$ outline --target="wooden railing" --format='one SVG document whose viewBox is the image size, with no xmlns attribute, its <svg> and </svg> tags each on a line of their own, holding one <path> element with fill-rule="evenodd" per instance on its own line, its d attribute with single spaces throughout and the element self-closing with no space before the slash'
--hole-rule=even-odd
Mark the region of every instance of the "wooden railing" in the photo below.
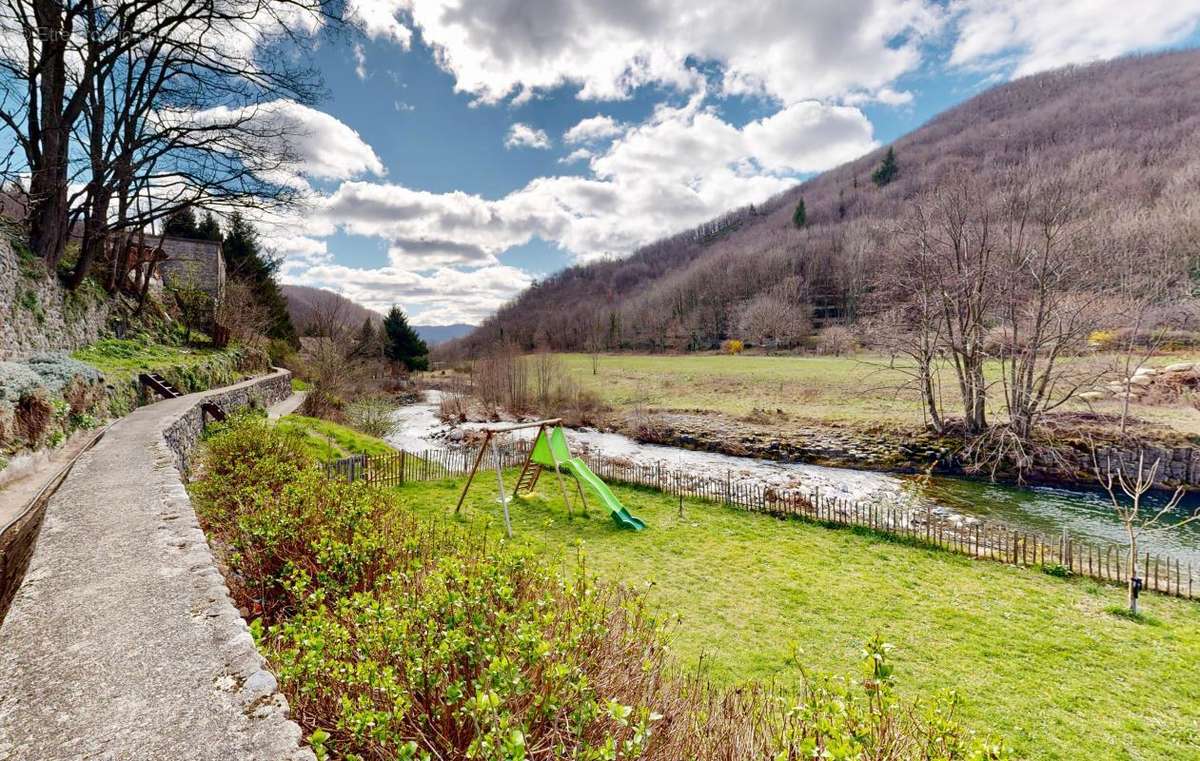
<svg viewBox="0 0 1200 761">
<path fill-rule="evenodd" d="M 1066 531 L 1058 538 L 1016 530 L 1006 525 L 984 521 L 956 519 L 940 515 L 928 507 L 923 509 L 848 500 L 821 494 L 819 490 L 781 489 L 750 480 L 735 479 L 731 470 L 722 477 L 702 476 L 675 470 L 587 454 L 581 457 L 591 470 L 606 481 L 651 488 L 674 496 L 689 497 L 780 517 L 794 517 L 826 524 L 860 528 L 973 557 L 1022 566 L 1040 566 L 1050 571 L 1084 576 L 1105 582 L 1127 583 L 1130 570 L 1126 548 L 1113 544 L 1101 545 L 1072 538 Z M 404 452 L 374 457 L 356 456 L 326 464 L 328 475 L 380 485 L 394 485 L 451 478 L 469 473 L 477 452 L 461 449 L 430 449 L 418 453 Z M 1137 569 L 1147 590 L 1193 599 L 1200 595 L 1200 569 L 1172 558 L 1146 552 L 1137 559 Z M 530 443 L 519 442 L 496 449 L 503 469 L 521 466 Z M 493 453 L 486 451 L 480 467 L 493 468 Z"/>
</svg>

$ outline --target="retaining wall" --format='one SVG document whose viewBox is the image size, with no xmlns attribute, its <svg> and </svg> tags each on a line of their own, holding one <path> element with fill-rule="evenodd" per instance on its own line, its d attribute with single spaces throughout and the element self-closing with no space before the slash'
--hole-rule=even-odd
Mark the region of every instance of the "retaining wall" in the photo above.
<svg viewBox="0 0 1200 761">
<path fill-rule="evenodd" d="M 71 351 L 95 342 L 107 334 L 111 304 L 106 295 L 88 284 L 73 292 L 68 291 L 31 255 L 22 255 L 4 235 L 0 233 L 0 360 L 19 358 L 41 351 Z"/>
</svg>

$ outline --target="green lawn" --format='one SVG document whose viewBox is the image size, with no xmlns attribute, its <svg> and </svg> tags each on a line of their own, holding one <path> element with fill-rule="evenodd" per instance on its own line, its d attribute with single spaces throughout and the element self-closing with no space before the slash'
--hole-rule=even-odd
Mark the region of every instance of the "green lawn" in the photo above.
<svg viewBox="0 0 1200 761">
<path fill-rule="evenodd" d="M 544 479 L 537 494 L 512 505 L 516 541 L 560 557 L 565 568 L 574 569 L 581 551 L 588 569 L 604 578 L 646 588 L 657 603 L 680 618 L 674 645 L 684 662 L 695 665 L 703 655 L 714 677 L 726 681 L 769 678 L 786 684 L 797 676 L 789 657 L 797 647 L 805 666 L 828 673 L 851 673 L 864 639 L 877 632 L 894 644 L 901 690 L 912 695 L 956 688 L 966 699 L 964 718 L 973 727 L 1003 735 L 1022 755 L 1038 759 L 1200 759 L 1200 604 L 1152 595 L 1142 598 L 1150 620 L 1136 623 L 1107 611 L 1123 602 L 1121 590 L 1079 580 L 1063 580 L 1041 573 L 913 547 L 846 530 L 836 530 L 690 501 L 679 518 L 677 500 L 651 491 L 617 487 L 614 493 L 650 527 L 642 534 L 619 530 L 592 502 L 592 518 L 569 521 L 553 482 Z M 460 518 L 452 516 L 461 481 L 409 484 L 400 490 L 415 511 L 459 521 L 476 531 L 502 532 L 494 478 L 477 478 Z"/>
<path fill-rule="evenodd" d="M 303 437 L 303 443 L 310 454 L 318 460 L 325 462 L 357 454 L 377 456 L 394 454 L 398 451 L 384 441 L 362 433 L 348 427 L 327 420 L 292 414 L 280 418 L 276 424 L 279 428 L 296 433 Z"/>
<path fill-rule="evenodd" d="M 594 375 L 590 355 L 565 354 L 561 357 L 573 377 L 609 404 L 624 409 L 639 407 L 679 410 L 707 410 L 741 417 L 755 409 L 782 410 L 795 420 L 862 426 L 913 426 L 922 423 L 920 402 L 913 391 L 897 392 L 897 387 L 906 381 L 904 374 L 888 367 L 888 357 L 862 354 L 847 357 L 686 354 L 682 355 L 646 355 L 624 354 L 601 355 Z M 1154 407 L 1134 404 L 1133 414 L 1143 419 L 1168 425 L 1186 433 L 1200 433 L 1200 411 L 1188 404 Z M 944 397 L 949 413 L 957 415 L 955 383 L 950 368 L 942 371 Z M 1113 356 L 1097 355 L 1075 360 L 1097 366 L 1112 364 Z M 1096 411 L 1118 413 L 1120 407 L 1112 400 L 1095 405 Z M 1149 364 L 1154 367 L 1192 359 L 1188 357 L 1162 357 Z M 992 364 L 988 371 L 995 379 L 999 368 Z M 1082 402 L 1071 409 L 1088 409 Z"/>
</svg>

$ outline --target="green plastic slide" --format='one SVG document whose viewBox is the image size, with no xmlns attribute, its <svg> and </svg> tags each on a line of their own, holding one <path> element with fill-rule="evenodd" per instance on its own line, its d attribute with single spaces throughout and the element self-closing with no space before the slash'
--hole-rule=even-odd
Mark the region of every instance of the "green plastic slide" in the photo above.
<svg viewBox="0 0 1200 761">
<path fill-rule="evenodd" d="M 572 474 L 595 493 L 609 510 L 614 521 L 619 526 L 641 532 L 645 527 L 645 523 L 628 512 L 603 481 L 579 458 L 571 456 L 562 427 L 555 427 L 549 436 L 540 435 L 535 443 L 531 457 L 532 461 L 544 467 L 554 468 L 556 465 Z"/>
</svg>

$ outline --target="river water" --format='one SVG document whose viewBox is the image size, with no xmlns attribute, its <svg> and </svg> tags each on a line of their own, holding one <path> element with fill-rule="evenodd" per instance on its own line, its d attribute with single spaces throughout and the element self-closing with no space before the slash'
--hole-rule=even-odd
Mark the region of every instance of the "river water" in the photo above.
<svg viewBox="0 0 1200 761">
<path fill-rule="evenodd" d="M 928 479 L 871 471 L 769 461 L 639 443 L 623 435 L 584 429 L 567 431 L 569 444 L 576 454 L 584 451 L 641 464 L 721 477 L 730 476 L 785 488 L 819 489 L 822 494 L 850 500 L 869 501 L 933 509 L 940 513 L 1003 523 L 1018 530 L 1057 538 L 1065 528 L 1073 537 L 1099 543 L 1124 544 L 1123 528 L 1113 512 L 1106 493 L 1098 490 L 1056 487 L 1018 487 L 962 478 L 938 476 Z M 452 446 L 452 427 L 442 423 L 437 416 L 440 392 L 428 391 L 423 402 L 400 407 L 394 414 L 399 428 L 388 441 L 402 450 L 416 451 Z M 1181 528 L 1144 535 L 1139 543 L 1142 550 L 1163 554 L 1200 567 L 1200 520 Z M 1172 517 L 1177 521 L 1200 507 L 1200 495 L 1189 495 Z M 1170 495 L 1156 493 L 1145 500 L 1147 507 L 1157 510 Z M 533 436 L 536 428 L 511 433 L 515 436 Z M 461 428 L 479 427 L 466 423 Z"/>
</svg>

